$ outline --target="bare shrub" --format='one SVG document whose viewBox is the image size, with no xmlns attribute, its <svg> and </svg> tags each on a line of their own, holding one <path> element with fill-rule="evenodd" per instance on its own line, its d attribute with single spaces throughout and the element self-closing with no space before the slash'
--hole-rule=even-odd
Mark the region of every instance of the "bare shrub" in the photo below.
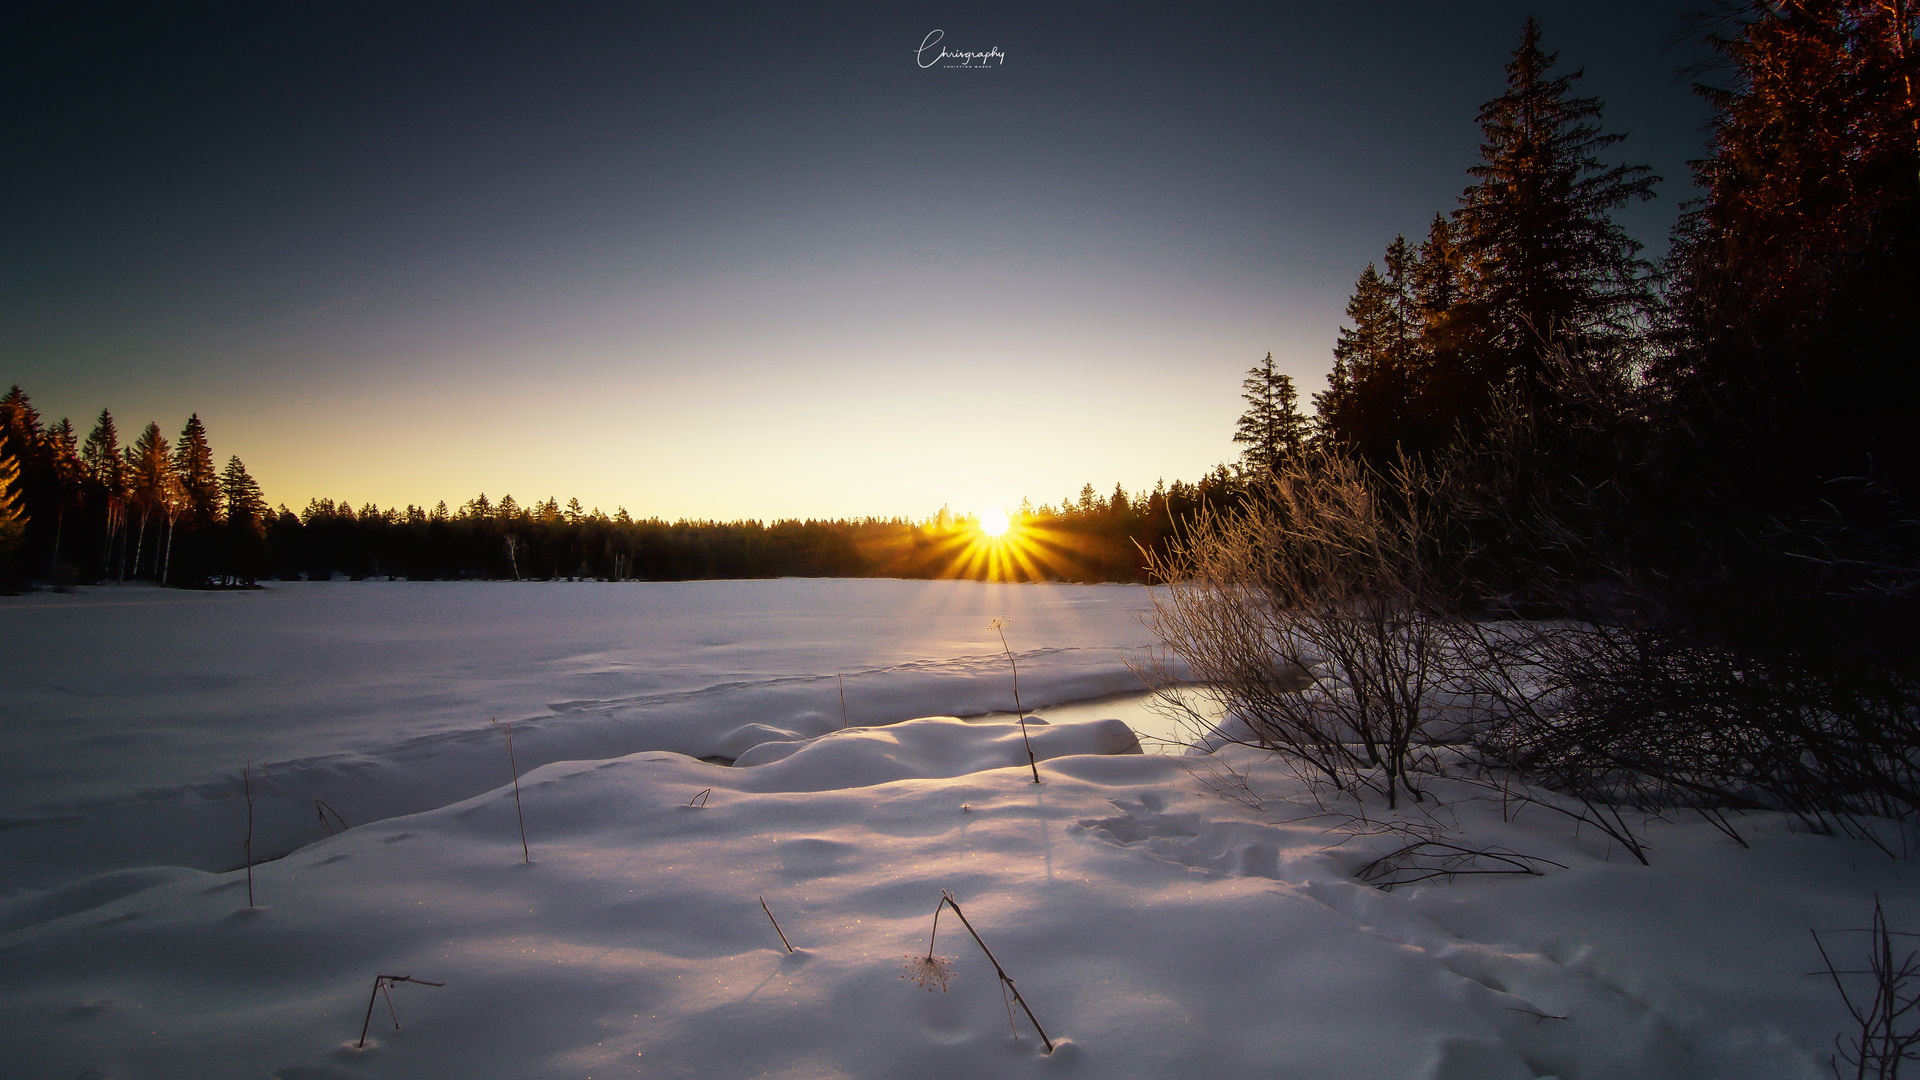
<svg viewBox="0 0 1920 1080">
<path fill-rule="evenodd" d="M 1868 965 L 1865 969 L 1838 969 L 1817 932 L 1812 933 L 1828 974 L 1858 1030 L 1852 1037 L 1836 1036 L 1837 1057 L 1830 1064 L 1837 1080 L 1850 1076 L 1860 1080 L 1871 1077 L 1886 1080 L 1899 1076 L 1902 1063 L 1920 1060 L 1920 951 L 1910 946 L 1916 935 L 1891 931 L 1877 895 L 1870 927 L 1861 932 L 1869 934 Z M 1865 982 L 1865 993 L 1860 993 L 1859 981 Z M 1848 981 L 1856 981 L 1855 989 L 1850 991 Z"/>
<path fill-rule="evenodd" d="M 1156 593 L 1149 624 L 1163 647 L 1140 673 L 1161 692 L 1162 705 L 1199 723 L 1201 710 L 1175 690 L 1177 661 L 1228 716 L 1220 737 L 1288 756 L 1317 780 L 1349 793 L 1377 792 L 1395 806 L 1401 794 L 1422 798 L 1415 780 L 1424 746 L 1433 736 L 1426 704 L 1445 678 L 1447 602 L 1433 574 L 1420 472 L 1405 460 L 1385 478 L 1340 455 L 1321 454 L 1257 484 L 1246 503 L 1236 511 L 1204 514 L 1171 544 L 1165 557 L 1148 554 L 1151 576 L 1167 586 Z"/>
<path fill-rule="evenodd" d="M 1911 632 L 1920 610 L 1920 521 L 1884 487 L 1864 477 L 1827 481 L 1812 502 L 1806 490 L 1745 496 L 1683 424 L 1665 422 L 1628 378 L 1563 355 L 1532 405 L 1497 401 L 1485 437 L 1457 447 L 1429 471 L 1429 504 L 1451 533 L 1446 550 L 1470 553 L 1458 573 L 1458 594 L 1474 597 L 1483 620 L 1456 623 L 1457 691 L 1487 702 L 1492 721 L 1475 735 L 1484 765 L 1520 774 L 1581 798 L 1600 820 L 1622 805 L 1695 810 L 1736 838 L 1717 808 L 1784 810 L 1815 824 L 1859 830 L 1863 817 L 1920 818 L 1920 636 Z"/>
</svg>

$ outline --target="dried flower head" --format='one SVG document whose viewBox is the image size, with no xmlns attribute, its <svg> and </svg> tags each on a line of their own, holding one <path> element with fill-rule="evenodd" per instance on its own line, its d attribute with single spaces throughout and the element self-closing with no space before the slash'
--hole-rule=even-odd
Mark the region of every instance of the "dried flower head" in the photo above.
<svg viewBox="0 0 1920 1080">
<path fill-rule="evenodd" d="M 948 983 L 953 976 L 955 957 L 913 954 L 906 957 L 901 978 L 909 980 L 931 993 L 936 987 L 943 992 L 947 991 Z"/>
</svg>

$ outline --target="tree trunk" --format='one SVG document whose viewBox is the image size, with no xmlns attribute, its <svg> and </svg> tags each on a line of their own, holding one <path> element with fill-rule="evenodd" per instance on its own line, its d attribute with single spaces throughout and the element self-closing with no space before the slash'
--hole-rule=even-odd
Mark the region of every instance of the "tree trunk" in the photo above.
<svg viewBox="0 0 1920 1080">
<path fill-rule="evenodd" d="M 150 512 L 143 512 L 136 538 L 136 547 L 133 572 L 136 580 L 138 579 L 144 554 L 144 534 Z"/>
<path fill-rule="evenodd" d="M 57 571 L 59 559 L 59 553 L 64 517 L 64 504 L 57 505 L 56 520 L 56 530 L 50 558 L 49 577 L 57 583 L 58 579 Z"/>
<path fill-rule="evenodd" d="M 175 515 L 169 514 L 165 555 L 161 563 L 159 583 L 164 586 L 167 582 L 170 566 L 170 559 L 171 547 L 177 526 Z"/>
</svg>

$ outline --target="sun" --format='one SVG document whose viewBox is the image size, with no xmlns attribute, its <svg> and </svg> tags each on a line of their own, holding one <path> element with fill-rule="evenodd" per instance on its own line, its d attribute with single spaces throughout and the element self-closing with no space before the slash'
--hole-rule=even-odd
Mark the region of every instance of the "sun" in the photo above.
<svg viewBox="0 0 1920 1080">
<path fill-rule="evenodd" d="M 981 516 L 979 520 L 979 530 L 987 536 L 996 538 L 1005 535 L 1011 526 L 1011 520 L 1004 510 L 997 506 L 988 508 Z"/>
</svg>

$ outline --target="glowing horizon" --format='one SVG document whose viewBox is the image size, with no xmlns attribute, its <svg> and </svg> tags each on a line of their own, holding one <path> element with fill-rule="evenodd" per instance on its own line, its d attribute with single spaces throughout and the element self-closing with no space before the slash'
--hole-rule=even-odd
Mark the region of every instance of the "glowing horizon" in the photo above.
<svg viewBox="0 0 1920 1080">
<path fill-rule="evenodd" d="M 197 412 L 220 462 L 240 456 L 273 504 L 299 510 L 316 498 L 393 508 L 514 495 L 671 520 L 906 518 L 1075 497 L 1083 484 L 1140 492 L 1233 462 L 1241 377 L 1269 351 L 1308 403 L 1320 386 L 1355 278 L 1398 232 L 1419 237 L 1434 213 L 1452 208 L 1475 156 L 1477 107 L 1494 94 L 1528 8 L 1505 0 L 1464 11 L 1409 4 L 1393 12 L 1194 9 L 1163 15 L 1040 9 L 953 11 L 950 36 L 997 42 L 1005 63 L 966 72 L 916 66 L 926 13 L 893 8 L 819 10 L 768 5 L 748 18 L 621 5 L 505 21 L 397 4 L 381 31 L 292 9 L 242 21 L 196 11 L 133 13 L 112 28 L 63 9 L 37 13 L 7 74 L 36 105 L 15 118 L 17 168 L 0 174 L 15 215 L 0 262 L 0 386 L 18 383 L 49 422 L 67 416 L 83 439 L 104 406 L 127 441 L 150 419 L 170 438 Z M 1631 140 L 1622 151 L 1670 178 L 1658 202 L 1630 208 L 1621 221 L 1658 256 L 1706 112 L 1661 76 L 1685 61 L 1660 49 L 1674 12 L 1652 1 L 1557 12 L 1545 32 Z"/>
</svg>

